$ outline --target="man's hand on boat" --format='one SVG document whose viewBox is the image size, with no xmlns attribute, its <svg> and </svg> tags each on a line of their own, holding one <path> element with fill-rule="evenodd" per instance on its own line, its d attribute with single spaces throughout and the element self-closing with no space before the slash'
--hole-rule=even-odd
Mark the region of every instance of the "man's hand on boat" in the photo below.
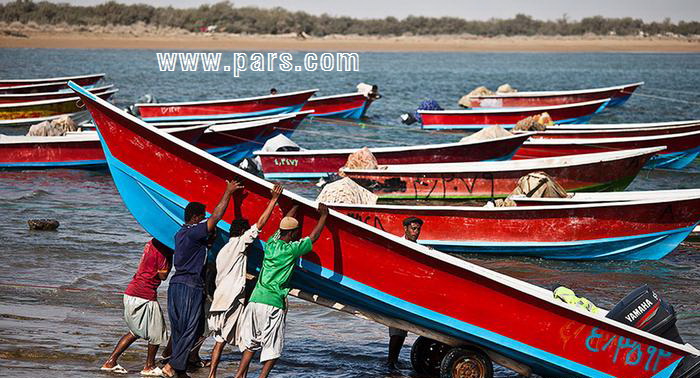
<svg viewBox="0 0 700 378">
<path fill-rule="evenodd" d="M 273 200 L 277 200 L 280 196 L 283 190 L 283 187 L 279 184 L 275 184 L 271 190 L 272 198 Z"/>
<path fill-rule="evenodd" d="M 239 182 L 235 180 L 228 181 L 227 179 L 226 184 L 227 182 L 226 192 L 230 194 L 232 194 L 236 191 L 244 188 L 244 186 Z"/>
</svg>

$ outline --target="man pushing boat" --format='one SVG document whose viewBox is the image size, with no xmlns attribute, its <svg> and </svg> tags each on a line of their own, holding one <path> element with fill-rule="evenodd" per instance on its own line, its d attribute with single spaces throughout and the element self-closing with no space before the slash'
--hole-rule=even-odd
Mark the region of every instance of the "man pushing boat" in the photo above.
<svg viewBox="0 0 700 378">
<path fill-rule="evenodd" d="M 282 352 L 286 319 L 287 305 L 287 297 L 290 289 L 289 284 L 295 265 L 299 257 L 311 251 L 313 243 L 319 239 L 321 232 L 325 225 L 328 214 L 328 208 L 321 202 L 318 209 L 320 217 L 315 227 L 307 238 L 300 239 L 301 231 L 299 223 L 294 217 L 298 207 L 294 206 L 281 221 L 279 229 L 268 241 L 265 248 L 261 270 L 257 282 L 242 318 L 241 339 L 240 349 L 243 354 L 236 374 L 236 378 L 246 377 L 250 363 L 256 351 L 261 350 L 260 360 L 264 364 L 259 376 L 264 378 L 268 376 Z"/>
<path fill-rule="evenodd" d="M 206 216 L 206 209 L 204 204 L 197 202 L 190 202 L 185 209 L 184 219 L 185 223 L 175 235 L 175 249 L 173 263 L 176 271 L 170 281 L 168 292 L 168 312 L 171 324 L 172 352 L 169 364 L 164 367 L 163 373 L 169 376 L 188 377 L 186 372 L 188 357 L 197 340 L 203 333 L 205 324 L 204 317 L 204 271 L 207 254 L 207 245 L 210 234 L 214 232 L 218 223 L 222 218 L 235 191 L 242 189 L 242 185 L 236 181 L 227 181 L 225 192 L 209 218 L 205 220 Z"/>
<path fill-rule="evenodd" d="M 276 184 L 271 191 L 271 198 L 267 207 L 253 226 L 249 225 L 248 220 L 241 218 L 234 219 L 231 223 L 228 243 L 219 252 L 216 258 L 216 285 L 208 320 L 209 329 L 213 334 L 216 342 L 211 353 L 211 364 L 209 378 L 215 378 L 221 354 L 226 343 L 238 344 L 240 330 L 239 321 L 245 307 L 245 296 L 247 253 L 248 249 L 257 239 L 259 233 L 267 222 L 283 190 L 282 185 Z"/>
<path fill-rule="evenodd" d="M 387 364 L 390 369 L 396 369 L 400 353 L 407 335 L 407 331 L 400 329 L 389 327 L 389 333 L 390 337 Z M 416 243 L 420 235 L 422 226 L 424 222 L 420 218 L 410 217 L 403 220 L 404 233 L 404 238 L 408 240 Z"/>
</svg>

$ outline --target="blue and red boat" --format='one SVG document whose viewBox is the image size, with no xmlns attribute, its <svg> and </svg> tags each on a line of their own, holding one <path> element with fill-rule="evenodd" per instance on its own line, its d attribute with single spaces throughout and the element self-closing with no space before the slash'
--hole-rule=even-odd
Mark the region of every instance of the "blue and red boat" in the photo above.
<svg viewBox="0 0 700 378">
<path fill-rule="evenodd" d="M 368 109 L 373 101 L 362 93 L 357 92 L 351 93 L 319 97 L 311 97 L 301 110 L 310 110 L 314 112 L 312 117 L 322 117 L 352 119 L 359 119 L 365 116 Z"/>
<path fill-rule="evenodd" d="M 609 103 L 609 99 L 598 100 L 568 104 L 530 107 L 496 108 L 482 108 L 462 110 L 419 110 L 423 129 L 461 132 L 478 130 L 491 125 L 499 125 L 504 128 L 511 129 L 516 123 L 525 118 L 547 112 L 555 124 L 570 124 L 587 123 L 594 115 L 603 111 Z"/>
<path fill-rule="evenodd" d="M 416 244 L 331 210 L 329 218 L 312 252 L 300 259 L 290 283 L 292 287 L 391 319 L 410 324 L 424 336 L 444 336 L 452 350 L 442 359 L 450 367 L 462 367 L 482 351 L 494 353 L 523 366 L 523 370 L 544 376 L 635 377 L 665 378 L 685 373 L 700 356 L 697 348 L 649 333 L 604 316 L 604 311 L 594 314 L 554 298 L 550 291 Z M 228 180 L 238 180 L 246 187 L 244 198 L 235 197 L 218 226 L 218 238 L 213 248 L 220 248 L 227 235 L 230 221 L 236 217 L 255 219 L 267 205 L 272 184 L 239 169 L 167 134 L 127 114 L 76 85 L 70 85 L 84 101 L 96 123 L 114 182 L 128 209 L 146 231 L 169 246 L 174 248 L 174 235 L 183 223 L 184 207 L 191 201 L 203 202 L 209 210 L 214 208 Z M 298 217 L 304 234 L 309 233 L 318 219 L 317 204 L 285 190 L 270 218 L 272 224 L 279 223 L 286 209 L 298 204 Z M 260 251 L 255 249 L 250 252 L 249 271 L 254 274 L 259 267 Z M 262 240 L 270 237 L 275 230 L 271 227 L 260 234 Z"/>
<path fill-rule="evenodd" d="M 262 116 L 296 112 L 300 111 L 309 98 L 318 90 L 316 89 L 247 98 L 185 102 L 159 103 L 140 103 L 134 104 L 143 120 L 150 122 L 169 121 L 212 120 L 230 118 L 238 118 Z"/>
</svg>

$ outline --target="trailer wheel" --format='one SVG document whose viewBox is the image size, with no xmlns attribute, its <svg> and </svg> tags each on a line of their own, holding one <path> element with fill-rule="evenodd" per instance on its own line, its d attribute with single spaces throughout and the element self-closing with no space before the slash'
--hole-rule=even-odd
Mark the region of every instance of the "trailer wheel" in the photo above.
<svg viewBox="0 0 700 378">
<path fill-rule="evenodd" d="M 440 365 L 444 357 L 451 348 L 447 345 L 423 336 L 419 336 L 415 341 L 411 349 L 411 363 L 414 369 L 418 373 L 433 376 L 438 376 L 440 373 Z"/>
<path fill-rule="evenodd" d="M 487 355 L 481 351 L 476 349 L 457 348 L 453 348 L 446 354 L 441 363 L 440 368 L 440 378 L 493 378 L 493 364 Z"/>
</svg>

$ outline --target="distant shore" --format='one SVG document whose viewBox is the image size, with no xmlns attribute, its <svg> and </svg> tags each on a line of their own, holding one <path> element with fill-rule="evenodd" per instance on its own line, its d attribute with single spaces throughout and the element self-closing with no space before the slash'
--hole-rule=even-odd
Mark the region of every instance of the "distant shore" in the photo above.
<svg viewBox="0 0 700 378">
<path fill-rule="evenodd" d="M 334 35 L 323 37 L 299 37 L 295 35 L 244 35 L 221 33 L 193 33 L 179 29 L 127 26 L 103 27 L 79 27 L 31 26 L 21 27 L 13 25 L 0 25 L 0 48 L 116 48 L 177 50 L 273 50 L 306 51 L 418 51 L 451 52 L 658 52 L 669 53 L 700 52 L 700 38 L 666 37 L 573 36 L 559 37 L 537 36 L 493 37 L 463 36 L 459 35 L 382 37 L 378 36 Z"/>
</svg>

